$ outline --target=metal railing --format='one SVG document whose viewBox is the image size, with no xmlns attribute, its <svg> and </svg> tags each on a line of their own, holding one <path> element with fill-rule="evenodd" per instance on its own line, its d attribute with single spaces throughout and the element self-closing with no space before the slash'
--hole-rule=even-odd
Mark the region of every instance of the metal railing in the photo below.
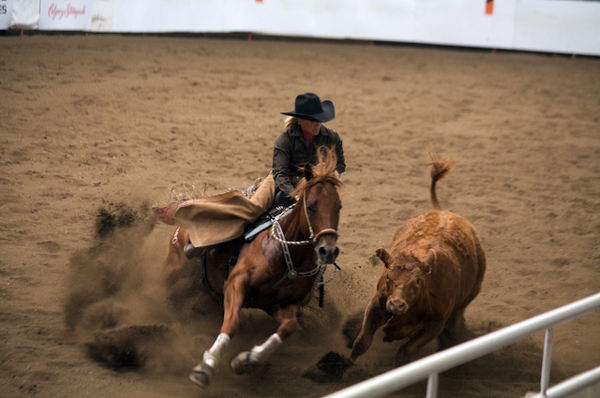
<svg viewBox="0 0 600 398">
<path fill-rule="evenodd" d="M 551 327 L 600 308 L 600 293 L 591 296 L 502 329 L 474 339 L 411 363 L 328 395 L 322 398 L 371 398 L 382 397 L 428 378 L 426 398 L 437 398 L 439 373 L 490 353 L 542 330 L 546 329 L 546 333 L 540 383 L 541 391 L 535 398 L 558 398 L 566 396 L 596 383 L 600 381 L 600 366 L 567 380 L 552 388 L 548 389 L 549 383 L 553 331 Z"/>
</svg>

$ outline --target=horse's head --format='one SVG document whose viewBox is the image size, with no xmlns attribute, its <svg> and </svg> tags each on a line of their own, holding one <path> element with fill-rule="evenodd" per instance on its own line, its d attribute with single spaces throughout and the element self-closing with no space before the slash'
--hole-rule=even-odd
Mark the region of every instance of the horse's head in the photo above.
<svg viewBox="0 0 600 398">
<path fill-rule="evenodd" d="M 304 207 L 306 218 L 307 226 L 316 244 L 315 249 L 319 261 L 328 264 L 334 263 L 339 253 L 339 248 L 337 247 L 339 215 L 342 206 L 338 189 L 344 186 L 335 170 L 337 162 L 335 151 L 322 147 L 317 152 L 319 161 L 315 166 L 307 165 L 304 169 L 304 178 L 299 184 L 294 193 L 298 195 L 299 205 Z"/>
</svg>

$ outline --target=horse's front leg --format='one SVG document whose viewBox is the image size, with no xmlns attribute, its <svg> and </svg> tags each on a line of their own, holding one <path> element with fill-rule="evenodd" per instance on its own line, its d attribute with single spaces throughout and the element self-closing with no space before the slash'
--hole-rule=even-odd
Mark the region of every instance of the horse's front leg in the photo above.
<svg viewBox="0 0 600 398">
<path fill-rule="evenodd" d="M 290 306 L 276 310 L 273 316 L 280 324 L 277 332 L 271 335 L 262 345 L 254 346 L 252 350 L 247 352 L 243 352 L 237 355 L 231 362 L 231 366 L 236 374 L 240 374 L 249 373 L 255 370 L 259 366 L 266 364 L 269 357 L 283 342 L 288 337 L 292 335 L 298 328 L 297 313 L 299 309 L 300 305 L 290 305 Z"/>
<path fill-rule="evenodd" d="M 239 316 L 244 297 L 246 280 L 242 277 L 236 277 L 232 275 L 225 284 L 224 299 L 224 321 L 221 328 L 221 331 L 216 340 L 210 349 L 204 352 L 202 362 L 193 368 L 189 376 L 191 381 L 202 387 L 206 387 L 210 382 L 224 351 L 230 340 L 238 329 L 239 325 Z"/>
</svg>

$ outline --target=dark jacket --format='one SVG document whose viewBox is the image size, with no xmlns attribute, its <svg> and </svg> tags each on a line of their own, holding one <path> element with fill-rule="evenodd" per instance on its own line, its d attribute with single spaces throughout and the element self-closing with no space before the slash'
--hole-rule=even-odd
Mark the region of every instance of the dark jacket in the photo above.
<svg viewBox="0 0 600 398">
<path fill-rule="evenodd" d="M 322 126 L 319 133 L 310 147 L 307 146 L 302 135 L 301 128 L 298 124 L 294 124 L 287 129 L 276 139 L 274 144 L 273 165 L 273 171 L 276 187 L 287 195 L 291 194 L 299 178 L 294 177 L 303 177 L 303 173 L 298 170 L 307 163 L 316 164 L 317 160 L 316 151 L 318 147 L 325 146 L 335 149 L 337 157 L 337 162 L 336 171 L 341 175 L 345 170 L 345 161 L 342 141 L 337 132 Z"/>
</svg>

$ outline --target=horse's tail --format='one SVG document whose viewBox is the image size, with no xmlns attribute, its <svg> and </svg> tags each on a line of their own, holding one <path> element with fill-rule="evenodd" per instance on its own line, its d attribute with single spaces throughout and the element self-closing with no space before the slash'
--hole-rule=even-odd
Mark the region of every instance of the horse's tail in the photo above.
<svg viewBox="0 0 600 398">
<path fill-rule="evenodd" d="M 436 159 L 434 155 L 430 153 L 430 155 L 432 162 L 430 163 L 431 167 L 430 173 L 432 181 L 431 180 L 430 193 L 431 199 L 434 209 L 438 210 L 442 209 L 438 201 L 435 188 L 437 181 L 441 179 L 447 175 L 453 168 L 453 164 L 451 160 L 444 158 Z"/>
</svg>

